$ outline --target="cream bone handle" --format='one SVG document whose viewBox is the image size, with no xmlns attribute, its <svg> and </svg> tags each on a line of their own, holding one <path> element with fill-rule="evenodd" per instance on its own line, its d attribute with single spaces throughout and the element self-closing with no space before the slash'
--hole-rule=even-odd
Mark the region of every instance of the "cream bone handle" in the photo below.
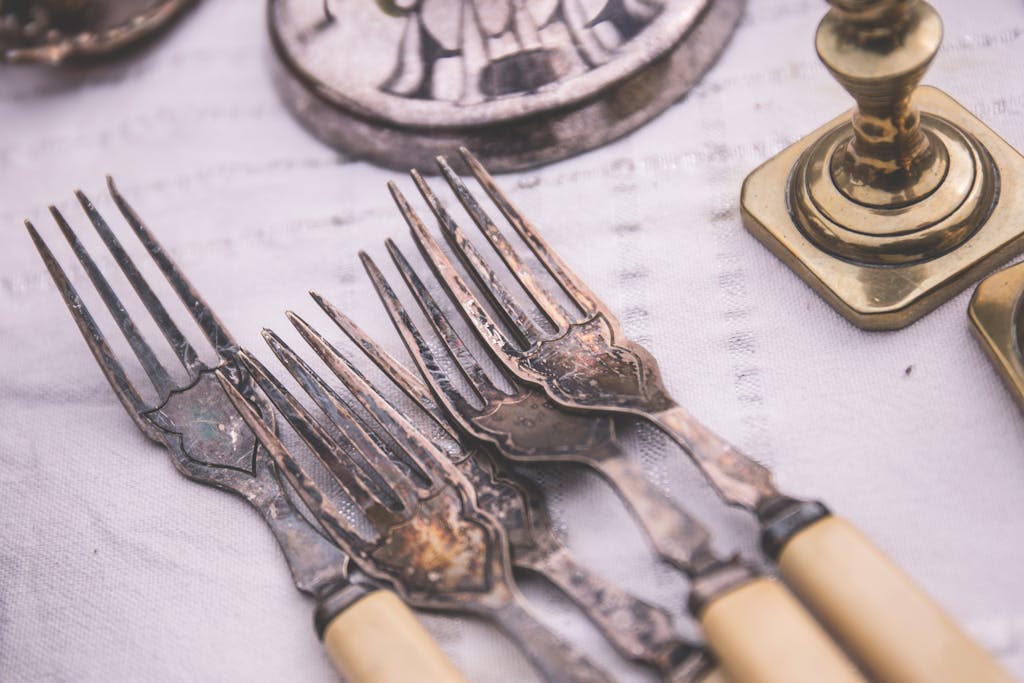
<svg viewBox="0 0 1024 683">
<path fill-rule="evenodd" d="M 331 595 L 318 606 L 315 619 L 318 633 L 334 666 L 347 683 L 467 683 L 410 609 L 393 592 L 382 589 L 370 590 L 362 586 L 352 585 Z"/>
<path fill-rule="evenodd" d="M 879 683 L 1014 683 L 1013 679 L 998 665 L 993 656 L 967 636 L 944 610 L 851 524 L 830 514 L 819 505 L 820 514 L 807 516 L 800 524 L 798 507 L 809 508 L 815 504 L 794 504 L 787 530 L 774 538 L 770 538 L 771 526 L 766 524 L 765 551 L 776 556 L 781 576 L 846 648 Z"/>
<path fill-rule="evenodd" d="M 734 683 L 868 683 L 855 666 L 787 589 L 774 579 L 760 576 L 735 584 L 704 599 L 695 611 L 702 626 L 706 640 L 718 660 L 721 672 L 711 676 L 710 681 L 722 680 Z"/>
</svg>

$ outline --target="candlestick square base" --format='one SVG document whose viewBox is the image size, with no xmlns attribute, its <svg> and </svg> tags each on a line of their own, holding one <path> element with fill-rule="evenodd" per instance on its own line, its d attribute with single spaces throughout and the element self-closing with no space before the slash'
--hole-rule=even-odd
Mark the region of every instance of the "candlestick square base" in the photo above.
<svg viewBox="0 0 1024 683">
<path fill-rule="evenodd" d="M 860 328 L 878 330 L 901 328 L 912 323 L 1024 249 L 1024 157 L 960 104 L 938 89 L 922 86 L 915 93 L 915 105 L 924 113 L 946 120 L 980 143 L 990 155 L 998 172 L 998 197 L 986 220 L 970 237 L 954 249 L 930 259 L 899 265 L 875 265 L 843 259 L 819 247 L 800 227 L 789 205 L 789 185 L 791 172 L 803 154 L 823 136 L 849 121 L 849 113 L 839 116 L 760 166 L 745 179 L 741 196 L 742 221 L 747 229 L 842 315 Z"/>
</svg>

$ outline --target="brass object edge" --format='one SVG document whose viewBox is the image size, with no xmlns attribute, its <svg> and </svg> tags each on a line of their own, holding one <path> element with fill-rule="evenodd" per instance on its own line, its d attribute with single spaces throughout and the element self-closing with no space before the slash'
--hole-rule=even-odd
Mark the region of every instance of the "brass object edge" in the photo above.
<svg viewBox="0 0 1024 683">
<path fill-rule="evenodd" d="M 1024 263 L 1018 263 L 988 277 L 979 284 L 972 297 L 968 310 L 972 333 L 990 360 L 1020 408 L 1024 411 L 1024 357 L 1019 338 L 1018 322 L 1024 303 Z"/>
</svg>

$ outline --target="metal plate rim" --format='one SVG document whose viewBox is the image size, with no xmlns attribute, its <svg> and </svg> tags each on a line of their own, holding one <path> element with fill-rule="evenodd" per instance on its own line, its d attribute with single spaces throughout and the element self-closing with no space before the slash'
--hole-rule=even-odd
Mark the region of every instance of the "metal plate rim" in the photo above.
<svg viewBox="0 0 1024 683">
<path fill-rule="evenodd" d="M 398 170 L 416 168 L 425 173 L 437 173 L 434 158 L 440 154 L 455 154 L 459 146 L 468 146 L 492 172 L 501 173 L 528 169 L 585 152 L 628 134 L 660 114 L 683 96 L 718 58 L 728 44 L 746 5 L 746 0 L 714 0 L 686 37 L 690 50 L 680 44 L 632 78 L 642 88 L 653 70 L 663 69 L 671 87 L 650 90 L 651 96 L 626 116 L 607 117 L 610 91 L 629 88 L 631 79 L 605 90 L 604 96 L 564 105 L 560 108 L 481 126 L 405 127 L 345 109 L 322 97 L 281 60 L 273 63 L 274 81 L 284 103 L 305 129 L 321 141 L 358 159 Z M 565 130 L 582 130 L 583 134 L 565 138 Z M 600 135 L 595 135 L 594 121 L 601 123 Z M 514 149 L 507 142 L 515 139 Z"/>
<path fill-rule="evenodd" d="M 634 76 L 676 49 L 702 21 L 718 0 L 701 0 L 692 4 L 689 11 L 674 18 L 672 25 L 661 29 L 663 35 L 672 37 L 658 43 L 647 39 L 645 43 L 657 45 L 656 49 L 637 50 L 618 62 L 595 69 L 585 76 L 574 79 L 572 83 L 557 90 L 517 96 L 524 105 L 515 111 L 506 111 L 510 99 L 502 98 L 464 108 L 459 124 L 452 124 L 443 110 L 431 112 L 424 116 L 417 114 L 417 108 L 439 109 L 439 106 L 417 107 L 417 101 L 398 98 L 404 104 L 388 115 L 370 108 L 359 100 L 323 86 L 315 77 L 300 66 L 279 32 L 279 22 L 275 20 L 276 12 L 286 0 L 269 0 L 267 6 L 267 22 L 272 44 L 277 55 L 295 77 L 317 92 L 321 98 L 364 119 L 380 121 L 388 125 L 398 127 L 432 129 L 456 129 L 519 120 L 548 112 L 572 107 L 593 98 L 599 98 L 602 92 Z M 599 76 L 603 77 L 613 68 L 616 73 L 601 80 Z"/>
</svg>

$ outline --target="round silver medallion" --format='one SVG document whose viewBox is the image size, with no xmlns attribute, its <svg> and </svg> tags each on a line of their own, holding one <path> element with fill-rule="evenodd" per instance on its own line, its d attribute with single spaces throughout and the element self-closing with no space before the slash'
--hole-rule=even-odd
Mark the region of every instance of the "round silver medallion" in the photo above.
<svg viewBox="0 0 1024 683">
<path fill-rule="evenodd" d="M 730 37 L 745 0 L 376 0 L 270 0 L 270 30 L 280 61 L 277 81 L 287 104 L 320 139 L 350 153 L 388 166 L 429 168 L 433 157 L 465 144 L 493 170 L 515 170 L 559 159 L 600 145 L 643 124 L 683 95 L 709 66 Z"/>
<path fill-rule="evenodd" d="M 0 62 L 29 62 L 59 64 L 70 60 L 106 56 L 135 44 L 160 30 L 197 0 L 0 0 Z"/>
</svg>

